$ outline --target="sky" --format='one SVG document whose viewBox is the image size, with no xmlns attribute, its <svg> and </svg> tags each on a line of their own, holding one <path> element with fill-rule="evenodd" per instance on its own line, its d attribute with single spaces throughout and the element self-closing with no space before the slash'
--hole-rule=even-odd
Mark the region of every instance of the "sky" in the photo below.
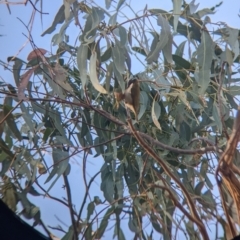
<svg viewBox="0 0 240 240">
<path fill-rule="evenodd" d="M 10 15 L 6 7 L 1 0 L 0 1 L 0 35 L 4 35 L 0 39 L 0 60 L 5 61 L 8 56 L 17 56 L 25 60 L 28 54 L 32 49 L 31 44 L 27 40 L 26 36 L 28 32 L 24 24 L 28 24 L 32 12 L 32 8 L 30 4 L 26 6 L 17 4 L 10 6 L 12 14 Z M 41 33 L 48 28 L 51 24 L 57 11 L 63 3 L 59 0 L 52 0 L 50 1 L 43 1 L 43 12 L 48 14 L 43 14 L 42 22 L 39 14 L 36 14 L 32 32 L 33 39 L 36 46 L 46 49 L 53 53 L 57 50 L 51 46 L 51 38 L 57 31 L 52 34 L 41 37 Z M 48 225 L 55 226 L 59 223 L 55 216 L 61 219 L 69 226 L 70 222 L 69 210 L 53 200 L 41 197 L 34 197 L 30 196 L 31 201 L 35 204 L 40 207 L 42 218 L 46 223 Z M 231 27 L 235 28 L 239 27 L 240 19 L 238 16 L 240 8 L 240 2 L 233 0 L 225 0 L 220 8 L 218 8 L 216 14 L 210 16 L 212 22 L 225 22 Z M 77 205 L 77 210 L 81 203 L 85 189 L 82 178 L 82 160 L 74 158 L 71 162 L 72 169 L 69 178 L 73 190 L 72 192 L 73 202 Z M 172 0 L 133 0 L 129 2 L 135 12 L 137 12 L 143 9 L 147 2 L 148 6 L 148 9 L 155 8 L 160 8 L 166 10 L 171 10 L 172 6 Z M 92 158 L 88 161 L 87 166 L 89 176 L 91 176 L 99 170 L 103 162 L 99 156 L 98 158 Z M 49 193 L 53 196 L 66 197 L 65 191 L 62 187 L 63 183 L 60 179 L 55 186 Z M 0 80 L 15 85 L 11 73 L 0 66 Z M 214 6 L 220 2 L 219 0 L 195 0 L 196 3 L 200 2 L 200 5 L 198 9 Z M 99 184 L 99 179 L 94 184 L 93 193 L 103 199 Z M 76 26 L 72 26 L 68 33 L 70 37 L 77 36 L 79 30 Z M 97 0 L 99 6 L 104 6 L 104 0 Z M 127 11 L 125 13 L 130 19 L 133 14 Z M 60 237 L 63 235 L 53 230 L 53 233 Z M 44 175 L 41 179 L 42 183 L 45 181 L 46 177 Z M 50 184 L 46 184 L 43 188 L 47 189 Z M 121 17 L 117 20 L 121 23 Z M 19 1 L 8 1 L 16 3 Z M 106 239 L 110 238 L 102 238 Z"/>
</svg>

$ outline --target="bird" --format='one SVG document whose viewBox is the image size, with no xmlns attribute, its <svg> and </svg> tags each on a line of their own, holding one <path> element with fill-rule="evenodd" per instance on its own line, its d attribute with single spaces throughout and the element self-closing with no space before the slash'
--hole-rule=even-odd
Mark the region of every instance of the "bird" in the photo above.
<svg viewBox="0 0 240 240">
<path fill-rule="evenodd" d="M 123 100 L 125 100 L 125 107 L 133 112 L 135 116 L 136 121 L 138 121 L 138 116 L 140 104 L 140 87 L 139 80 L 135 77 L 128 81 L 128 84 L 126 89 L 124 93 L 117 91 L 114 92 L 116 103 L 117 108 L 119 107 L 119 103 Z"/>
</svg>

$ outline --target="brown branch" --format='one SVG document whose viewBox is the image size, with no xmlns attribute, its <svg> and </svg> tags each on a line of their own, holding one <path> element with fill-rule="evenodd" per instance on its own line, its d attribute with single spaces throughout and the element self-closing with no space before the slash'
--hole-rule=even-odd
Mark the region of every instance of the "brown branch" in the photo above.
<svg viewBox="0 0 240 240">
<path fill-rule="evenodd" d="M 78 216 L 77 224 L 78 222 L 79 224 L 79 222 L 81 218 L 81 216 L 84 206 L 85 205 L 88 193 L 89 192 L 85 191 L 85 194 L 82 205 L 81 206 Z M 90 187 L 94 180 L 101 172 L 102 171 L 100 171 L 96 173 L 90 180 L 87 186 L 87 189 L 90 189 Z"/>
<path fill-rule="evenodd" d="M 236 167 L 234 166 L 233 161 L 233 157 L 238 143 L 240 138 L 240 107 L 239 105 L 233 128 L 232 133 L 228 141 L 227 140 L 227 145 L 225 150 L 221 156 L 215 173 L 215 177 L 217 182 L 218 187 L 221 197 L 222 204 L 231 232 L 232 236 L 235 237 L 237 233 L 234 225 L 228 212 L 228 210 L 225 199 L 224 198 L 222 187 L 223 187 L 222 183 L 224 184 L 231 196 L 237 209 L 238 213 L 237 212 L 238 218 L 238 222 L 240 222 L 240 217 L 239 213 L 240 209 L 240 183 L 234 172 L 236 172 Z M 219 178 L 221 174 L 222 178 L 220 180 Z M 238 174 L 240 172 L 238 171 L 237 171 Z"/>
<path fill-rule="evenodd" d="M 148 140 L 152 146 L 153 145 L 154 145 L 159 147 L 163 149 L 163 150 L 167 150 L 181 154 L 193 155 L 196 154 L 204 154 L 211 151 L 216 151 L 216 147 L 215 146 L 211 146 L 203 148 L 197 149 L 181 149 L 172 147 L 164 144 L 154 139 L 150 136 L 144 133 L 138 131 L 139 136 L 140 136 L 144 139 Z"/>
<path fill-rule="evenodd" d="M 67 203 L 62 200 L 52 196 L 39 184 L 37 180 L 35 182 L 37 185 L 45 194 L 44 196 L 45 196 L 62 204 L 67 207 L 69 207 Z M 77 217 L 77 213 L 75 212 L 74 213 Z"/>
<path fill-rule="evenodd" d="M 179 203 L 179 202 L 176 198 L 172 192 L 169 188 L 169 187 L 164 186 L 160 186 L 156 184 L 151 184 L 151 186 L 157 188 L 161 188 L 163 190 L 167 191 L 171 197 L 170 199 L 174 202 L 175 206 L 178 207 L 181 212 L 193 222 L 195 222 L 195 218 L 190 214 L 186 210 L 183 206 L 183 205 Z"/>
<path fill-rule="evenodd" d="M 209 237 L 205 227 L 202 221 L 197 212 L 193 201 L 187 190 L 183 184 L 174 174 L 167 165 L 148 145 L 134 128 L 132 124 L 131 119 L 128 119 L 128 123 L 132 133 L 137 140 L 138 142 L 148 154 L 156 160 L 163 169 L 167 175 L 173 179 L 181 189 L 185 197 L 192 215 L 193 222 L 198 226 L 204 240 L 209 240 Z"/>
<path fill-rule="evenodd" d="M 223 129 L 224 127 L 224 132 L 226 136 L 227 139 L 229 139 L 229 135 L 228 135 L 226 126 L 224 120 L 224 118 L 222 110 L 223 105 L 221 93 L 223 84 L 223 80 L 222 78 L 224 75 L 224 71 L 223 73 L 224 67 L 227 62 L 223 62 L 221 66 L 221 69 L 219 73 L 218 79 L 219 83 L 217 91 L 217 97 L 218 101 L 219 113 L 222 125 Z"/>
<path fill-rule="evenodd" d="M 4 122 L 9 115 L 21 104 L 23 100 L 22 100 L 18 102 L 16 106 L 9 111 L 8 114 L 4 116 L 4 118 L 0 121 L 0 125 Z"/>
<path fill-rule="evenodd" d="M 128 130 L 128 126 L 123 122 L 117 118 L 113 116 L 112 115 L 112 114 L 93 106 L 86 103 L 82 101 L 74 102 L 69 101 L 55 97 L 53 99 L 35 98 L 30 98 L 28 99 L 34 102 L 34 101 L 55 102 L 63 104 L 67 104 L 71 106 L 77 106 L 92 110 L 99 113 L 101 115 L 108 119 L 114 123 L 125 128 L 126 133 L 124 134 L 129 134 L 127 130 Z M 180 154 L 192 155 L 197 154 L 204 154 L 208 152 L 216 152 L 217 150 L 215 146 L 211 146 L 203 148 L 197 149 L 181 149 L 172 147 L 164 144 L 156 140 L 150 136 L 144 133 L 140 132 L 137 133 L 143 138 L 149 141 L 152 145 L 157 146 L 164 150 L 168 150 Z M 14 94 L 8 93 L 8 95 L 13 96 L 17 96 Z M 0 92 L 1 93 L 5 93 L 7 92 L 1 91 Z"/>
<path fill-rule="evenodd" d="M 72 202 L 71 191 L 67 176 L 66 177 L 63 173 L 63 177 L 66 190 L 68 200 L 68 204 L 71 218 L 73 229 L 74 236 L 74 240 L 78 240 L 78 234 L 77 227 L 74 217 L 74 212 Z"/>
</svg>

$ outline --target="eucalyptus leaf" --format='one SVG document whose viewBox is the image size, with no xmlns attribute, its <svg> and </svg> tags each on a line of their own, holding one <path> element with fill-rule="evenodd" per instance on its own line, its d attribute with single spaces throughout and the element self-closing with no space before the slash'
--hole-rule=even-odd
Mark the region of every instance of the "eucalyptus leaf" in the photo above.
<svg viewBox="0 0 240 240">
<path fill-rule="evenodd" d="M 173 26 L 174 24 L 174 31 L 177 31 L 178 20 L 181 14 L 181 12 L 182 0 L 173 0 L 173 9 L 174 21 Z"/>
<path fill-rule="evenodd" d="M 44 32 L 41 36 L 43 37 L 44 35 L 52 33 L 56 28 L 57 25 L 63 23 L 65 19 L 64 12 L 64 10 L 65 8 L 63 4 L 58 11 L 51 26 L 46 30 Z"/>
<path fill-rule="evenodd" d="M 87 82 L 87 60 L 88 46 L 86 45 L 81 44 L 77 51 L 77 62 L 80 75 L 80 77 L 82 84 L 82 88 L 84 89 Z"/>
<path fill-rule="evenodd" d="M 99 80 L 97 74 L 97 56 L 96 52 L 93 52 L 90 59 L 89 68 L 90 76 L 90 80 L 92 83 L 95 89 L 101 93 L 106 94 L 107 94 L 107 91 L 102 87 L 104 86 L 100 85 Z"/>
<path fill-rule="evenodd" d="M 213 57 L 213 53 L 214 45 L 209 33 L 202 31 L 201 42 L 197 50 L 197 59 L 199 66 L 199 76 L 198 83 L 200 87 L 199 90 L 199 94 L 201 94 L 205 93 L 210 81 L 210 69 Z"/>
</svg>

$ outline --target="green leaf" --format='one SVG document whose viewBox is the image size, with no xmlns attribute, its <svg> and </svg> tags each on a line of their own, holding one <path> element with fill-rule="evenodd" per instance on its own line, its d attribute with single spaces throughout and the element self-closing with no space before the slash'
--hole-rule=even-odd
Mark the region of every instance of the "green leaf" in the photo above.
<svg viewBox="0 0 240 240">
<path fill-rule="evenodd" d="M 116 11 L 118 11 L 121 7 L 125 1 L 126 0 L 119 0 L 118 4 L 116 8 Z"/>
<path fill-rule="evenodd" d="M 112 54 L 113 62 L 117 69 L 120 74 L 123 74 L 125 71 L 125 61 L 124 50 L 122 46 L 121 46 L 117 41 L 115 45 L 112 49 Z"/>
<path fill-rule="evenodd" d="M 124 186 L 123 177 L 123 167 L 124 166 L 120 165 L 117 170 L 115 184 L 117 191 L 117 193 L 118 199 L 122 199 L 123 197 Z"/>
<path fill-rule="evenodd" d="M 135 233 L 138 233 L 140 230 L 138 226 L 137 218 L 132 216 L 133 215 L 130 215 L 128 223 L 128 226 L 131 231 Z"/>
<path fill-rule="evenodd" d="M 143 55 L 143 56 L 147 57 L 147 55 L 144 49 L 143 49 L 139 47 L 132 47 L 132 50 Z"/>
<path fill-rule="evenodd" d="M 125 88 L 125 83 L 123 77 L 123 76 L 118 70 L 116 67 L 115 63 L 113 61 L 113 71 L 116 76 L 118 83 L 121 88 L 122 92 L 124 92 Z"/>
<path fill-rule="evenodd" d="M 132 29 L 130 25 L 128 33 L 128 41 L 130 46 L 132 47 Z"/>
<path fill-rule="evenodd" d="M 111 215 L 113 212 L 113 208 L 109 208 L 111 209 L 108 209 L 103 218 L 101 222 L 99 227 L 96 232 L 95 239 L 101 239 L 103 235 L 104 234 L 109 222 L 109 220 L 111 216 Z"/>
<path fill-rule="evenodd" d="M 161 233 L 163 233 L 161 226 L 159 225 L 157 217 L 153 214 L 151 214 L 150 217 L 151 223 L 154 229 L 155 230 L 159 233 L 163 234 Z"/>
<path fill-rule="evenodd" d="M 22 137 L 20 131 L 18 130 L 17 125 L 14 118 L 13 114 L 11 113 L 9 115 L 10 110 L 11 111 L 12 107 L 9 106 L 4 104 L 3 109 L 4 115 L 5 117 L 8 113 L 9 114 L 8 117 L 5 119 L 7 120 L 5 120 L 9 128 L 17 139 L 20 141 L 22 140 Z"/>
<path fill-rule="evenodd" d="M 80 77 L 82 84 L 82 88 L 84 89 L 87 82 L 87 61 L 88 49 L 88 45 L 85 45 L 81 44 L 77 51 L 77 62 L 80 75 Z"/>
<path fill-rule="evenodd" d="M 13 69 L 13 74 L 16 86 L 18 86 L 20 81 L 20 74 L 22 66 L 24 62 L 22 60 L 18 59 L 17 58 L 14 62 Z"/>
<path fill-rule="evenodd" d="M 64 128 L 63 128 L 61 115 L 59 114 L 61 113 L 56 110 L 51 109 L 53 110 L 49 111 L 49 115 L 51 118 L 51 120 L 55 128 L 59 131 L 61 135 L 67 139 Z"/>
<path fill-rule="evenodd" d="M 188 40 L 184 41 L 179 45 L 178 46 L 175 52 L 175 55 L 177 55 L 181 57 L 183 56 L 185 45 L 187 41 Z M 174 54 L 173 57 L 174 59 Z"/>
<path fill-rule="evenodd" d="M 147 56 L 146 60 L 148 64 L 150 64 L 154 62 L 157 62 L 158 60 L 159 55 L 162 49 L 164 48 L 168 41 L 168 36 L 166 34 L 162 34 L 159 36 L 158 34 L 154 34 L 154 38 L 151 45 L 151 49 Z"/>
<path fill-rule="evenodd" d="M 119 225 L 115 224 L 114 231 L 114 233 L 113 240 L 115 237 L 116 236 L 118 240 L 125 240 L 126 239 L 123 232 L 121 228 L 117 226 Z"/>
<path fill-rule="evenodd" d="M 140 120 L 144 114 L 147 108 L 148 102 L 148 96 L 146 92 L 145 91 L 141 91 L 140 94 L 140 108 L 138 116 L 139 121 Z"/>
<path fill-rule="evenodd" d="M 205 181 L 208 187 L 212 190 L 213 189 L 213 185 L 212 182 L 206 174 Z"/>
<path fill-rule="evenodd" d="M 97 74 L 97 56 L 96 52 L 93 52 L 91 56 L 89 66 L 90 76 L 90 80 L 92 83 L 95 89 L 101 93 L 106 94 L 107 94 L 107 91 L 102 87 L 104 86 L 100 85 L 99 80 Z"/>
<path fill-rule="evenodd" d="M 108 25 L 113 26 L 115 26 L 117 22 L 117 18 L 118 12 L 117 12 L 111 16 L 108 22 Z"/>
<path fill-rule="evenodd" d="M 30 115 L 28 110 L 25 106 L 24 103 L 21 103 L 20 108 L 21 106 L 22 113 L 22 117 L 23 117 L 31 132 L 34 133 L 34 126 L 32 121 L 33 117 L 34 116 Z"/>
<path fill-rule="evenodd" d="M 213 57 L 214 44 L 208 32 L 204 31 L 202 31 L 201 42 L 197 50 L 197 61 L 199 65 L 199 70 L 198 81 L 198 85 L 200 86 L 199 90 L 199 94 L 204 94 L 209 84 L 210 80 L 210 69 Z"/>
<path fill-rule="evenodd" d="M 202 195 L 201 194 L 201 191 L 204 186 L 205 182 L 204 184 L 204 181 L 200 181 L 196 186 L 194 190 L 195 194 L 198 196 Z"/>
<path fill-rule="evenodd" d="M 95 203 L 94 202 L 90 202 L 88 205 L 87 210 L 87 223 L 90 219 L 90 217 L 93 213 L 95 209 Z"/>
<path fill-rule="evenodd" d="M 105 3 L 106 9 L 109 9 L 111 5 L 112 0 L 105 0 Z"/>
<path fill-rule="evenodd" d="M 2 160 L 0 160 L 1 162 L 1 167 L 0 176 L 3 177 L 7 171 L 8 171 L 11 164 L 11 161 L 10 160 L 5 158 L 5 160 L 0 159 Z M 3 154 L 4 156 L 4 153 L 1 153 L 0 157 L 1 159 Z"/>
<path fill-rule="evenodd" d="M 201 165 L 200 172 L 200 173 L 203 178 L 204 180 L 207 174 L 208 166 L 208 161 L 207 160 L 203 160 Z"/>
<path fill-rule="evenodd" d="M 111 204 L 114 200 L 114 185 L 112 173 L 109 171 L 105 172 L 102 172 L 101 176 L 102 180 L 101 185 L 101 189 L 103 192 L 103 194 L 107 201 Z M 105 165 L 103 165 L 102 169 L 105 168 Z M 106 170 L 108 169 L 107 167 Z"/>
<path fill-rule="evenodd" d="M 60 239 L 63 240 L 72 240 L 74 236 L 74 233 L 73 228 L 74 227 L 70 226 L 67 233 Z"/>
<path fill-rule="evenodd" d="M 233 61 L 239 56 L 239 40 L 238 42 L 239 29 L 236 29 L 229 27 L 226 28 L 227 34 L 227 42 L 230 46 L 233 52 L 234 52 L 234 56 Z"/>
<path fill-rule="evenodd" d="M 58 45 L 63 42 L 65 37 L 65 33 L 67 29 L 71 22 L 69 19 L 68 21 L 66 21 L 60 29 L 59 33 L 55 34 L 52 38 L 52 45 L 54 46 Z"/>
<path fill-rule="evenodd" d="M 103 62 L 107 61 L 111 58 L 112 54 L 112 47 L 109 47 L 104 53 L 101 57 L 101 62 Z"/>
<path fill-rule="evenodd" d="M 202 194 L 202 196 L 203 200 L 207 202 L 208 205 L 209 203 L 210 207 L 211 205 L 214 210 L 216 206 L 216 203 L 214 199 L 211 191 L 209 190 L 208 190 Z"/>
<path fill-rule="evenodd" d="M 69 153 L 65 151 L 61 151 L 60 149 L 54 149 L 52 153 L 52 157 L 54 162 L 53 167 L 53 168 L 45 182 L 46 183 L 50 181 L 56 174 L 57 176 L 48 189 L 47 192 L 51 191 L 50 190 L 62 174 L 64 173 L 68 166 L 69 160 Z"/>
<path fill-rule="evenodd" d="M 182 0 L 173 0 L 173 9 L 174 23 L 173 22 L 174 27 L 174 31 L 177 31 L 178 20 L 181 14 L 181 12 Z"/>
<path fill-rule="evenodd" d="M 56 28 L 57 25 L 63 23 L 65 19 L 64 10 L 65 8 L 63 4 L 58 11 L 51 26 L 46 30 L 44 32 L 41 36 L 43 37 L 45 34 L 49 34 L 53 32 Z"/>
<path fill-rule="evenodd" d="M 125 28 L 120 25 L 118 27 L 120 40 L 120 44 L 123 48 L 127 42 L 127 32 Z"/>
<path fill-rule="evenodd" d="M 213 109 L 212 114 L 215 121 L 216 125 L 218 128 L 219 133 L 221 134 L 222 132 L 222 124 L 221 117 L 219 113 L 218 103 L 217 105 L 216 101 L 213 106 Z"/>
<path fill-rule="evenodd" d="M 92 12 L 88 15 L 84 30 L 80 38 L 83 43 L 88 43 L 88 44 L 94 41 L 97 36 L 96 34 L 98 26 L 99 26 L 100 22 L 104 20 L 105 17 L 104 14 L 103 10 L 96 7 L 92 7 Z"/>
<path fill-rule="evenodd" d="M 180 56 L 176 55 L 172 55 L 173 59 L 175 63 L 176 64 L 183 68 L 184 68 L 184 69 L 189 71 L 193 69 L 193 67 L 190 62 L 189 62 Z"/>
</svg>

